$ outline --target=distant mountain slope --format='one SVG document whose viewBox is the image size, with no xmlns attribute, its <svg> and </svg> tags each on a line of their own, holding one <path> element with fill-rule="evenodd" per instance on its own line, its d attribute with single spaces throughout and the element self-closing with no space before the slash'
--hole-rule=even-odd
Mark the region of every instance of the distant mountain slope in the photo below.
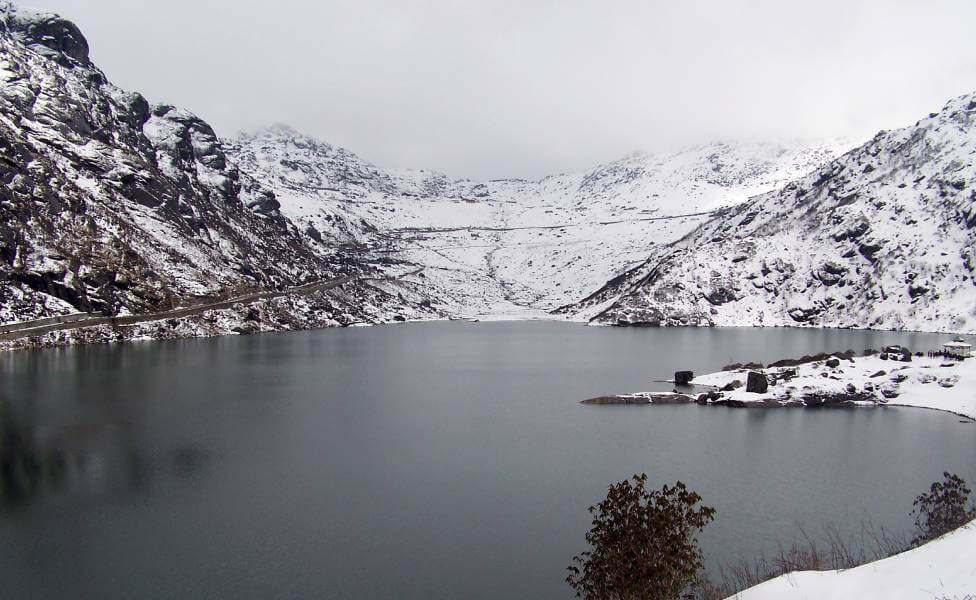
<svg viewBox="0 0 976 600">
<path fill-rule="evenodd" d="M 457 316 L 482 318 L 546 316 L 549 310 L 577 301 L 612 276 L 635 265 L 654 245 L 676 240 L 705 220 L 714 209 L 740 202 L 752 195 L 778 187 L 834 158 L 845 144 L 787 147 L 769 144 L 709 144 L 662 157 L 637 153 L 585 172 L 552 176 L 536 181 L 512 180 L 475 181 L 454 179 L 432 171 L 383 170 L 348 152 L 280 125 L 225 141 L 230 156 L 246 174 L 270 187 L 280 202 L 282 212 L 312 236 L 343 240 L 367 256 L 392 258 L 425 267 L 425 290 L 443 311 Z"/>
<path fill-rule="evenodd" d="M 805 144 L 713 143 L 662 156 L 636 153 L 583 172 L 556 175 L 537 180 L 459 180 L 436 172 L 381 169 L 351 153 L 281 125 L 222 141 L 204 121 L 181 109 L 155 104 L 113 86 L 89 59 L 87 40 L 69 20 L 0 2 L 0 279 L 0 323 L 79 311 L 137 315 L 258 290 L 275 290 L 350 274 L 370 274 L 340 289 L 265 302 L 204 317 L 128 331 L 125 335 L 164 337 L 429 318 L 567 318 L 607 324 L 694 325 L 813 325 L 971 331 L 976 329 L 974 235 L 973 96 L 961 97 L 912 127 L 885 133 L 843 156 L 850 143 Z"/>
<path fill-rule="evenodd" d="M 961 331 L 976 332 L 976 96 L 969 94 L 955 99 L 911 127 L 878 134 L 873 140 L 779 190 L 764 194 L 719 214 L 676 244 L 653 251 L 646 262 L 614 281 L 590 299 L 569 309 L 596 312 L 595 322 L 611 324 L 694 325 L 803 325 Z"/>
</svg>

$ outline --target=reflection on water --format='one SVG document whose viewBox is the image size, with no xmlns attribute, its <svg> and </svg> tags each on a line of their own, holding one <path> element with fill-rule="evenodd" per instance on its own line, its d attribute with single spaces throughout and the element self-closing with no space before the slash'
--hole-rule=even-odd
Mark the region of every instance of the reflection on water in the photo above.
<svg viewBox="0 0 976 600">
<path fill-rule="evenodd" d="M 946 469 L 976 480 L 976 428 L 944 413 L 895 408 L 825 411 L 745 410 L 691 406 L 585 406 L 578 400 L 603 394 L 672 388 L 656 382 L 681 369 L 716 370 L 724 364 L 899 343 L 921 350 L 938 347 L 943 336 L 873 332 L 767 329 L 606 329 L 554 323 L 430 324 L 99 346 L 0 355 L 0 596 L 43 598 L 313 597 L 318 598 L 568 598 L 563 569 L 581 548 L 589 523 L 586 507 L 604 496 L 608 483 L 645 471 L 654 486 L 681 478 L 719 510 L 702 539 L 710 566 L 775 549 L 777 541 L 799 521 L 812 531 L 827 521 L 854 529 L 868 513 L 877 525 L 897 531 L 910 525 L 911 501 Z"/>
<path fill-rule="evenodd" d="M 63 451 L 58 448 L 39 448 L 31 430 L 17 423 L 9 413 L 4 404 L 0 402 L 0 501 L 4 505 L 17 505 L 43 490 L 56 491 L 62 489 L 68 469 L 67 460 Z"/>
<path fill-rule="evenodd" d="M 128 443 L 116 428 L 82 431 L 58 431 L 42 427 L 31 419 L 31 415 L 19 414 L 19 406 L 0 398 L 0 508 L 12 508 L 41 499 L 82 494 L 97 494 L 117 488 L 135 489 L 148 486 L 155 473 L 187 478 L 200 477 L 206 463 L 207 451 L 191 446 L 177 446 L 170 449 L 157 461 L 144 457 L 137 443 Z"/>
</svg>

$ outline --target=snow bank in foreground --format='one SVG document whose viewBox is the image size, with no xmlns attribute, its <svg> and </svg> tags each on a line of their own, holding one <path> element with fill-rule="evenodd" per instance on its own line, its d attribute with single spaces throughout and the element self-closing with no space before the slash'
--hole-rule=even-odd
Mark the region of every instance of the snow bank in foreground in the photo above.
<svg viewBox="0 0 976 600">
<path fill-rule="evenodd" d="M 960 600 L 973 597 L 976 592 L 976 521 L 967 526 L 920 547 L 888 558 L 843 571 L 806 571 L 790 573 L 768 581 L 733 596 L 736 600 L 827 600 L 882 599 L 890 600 L 941 599 Z"/>
</svg>

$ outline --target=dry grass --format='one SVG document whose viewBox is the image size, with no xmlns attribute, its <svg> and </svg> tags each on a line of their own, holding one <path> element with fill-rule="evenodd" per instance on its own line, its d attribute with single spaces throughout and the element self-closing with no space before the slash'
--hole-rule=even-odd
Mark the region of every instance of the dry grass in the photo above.
<svg viewBox="0 0 976 600">
<path fill-rule="evenodd" d="M 789 546 L 780 544 L 776 553 L 770 556 L 762 555 L 753 560 L 743 559 L 739 562 L 721 567 L 717 584 L 702 576 L 696 584 L 695 598 L 702 600 L 721 600 L 748 588 L 793 571 L 848 569 L 903 552 L 913 547 L 911 535 L 895 534 L 875 525 L 869 521 L 864 521 L 859 532 L 844 536 L 834 525 L 826 525 L 819 536 L 813 536 L 798 524 L 795 539 Z"/>
</svg>

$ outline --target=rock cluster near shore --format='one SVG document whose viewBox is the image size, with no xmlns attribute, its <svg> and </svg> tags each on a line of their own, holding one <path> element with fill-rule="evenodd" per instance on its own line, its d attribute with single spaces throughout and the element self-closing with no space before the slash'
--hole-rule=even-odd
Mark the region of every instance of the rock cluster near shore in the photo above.
<svg viewBox="0 0 976 600">
<path fill-rule="evenodd" d="M 661 393 L 642 393 L 602 396 L 597 397 L 584 400 L 580 403 L 587 404 L 681 404 L 694 402 L 695 398 L 689 395 L 671 392 L 665 392 Z"/>
<path fill-rule="evenodd" d="M 696 395 L 679 393 L 651 393 L 605 396 L 583 401 L 589 404 L 661 404 L 696 403 L 704 405 L 747 408 L 907 405 L 934 408 L 976 419 L 976 360 L 954 361 L 935 356 L 914 355 L 905 348 L 893 346 L 880 351 L 867 351 L 865 356 L 855 357 L 853 352 L 805 357 L 805 359 L 780 361 L 767 368 L 754 363 L 747 368 L 741 365 L 731 365 L 725 370 L 696 377 L 690 381 L 691 385 L 709 389 Z"/>
</svg>

